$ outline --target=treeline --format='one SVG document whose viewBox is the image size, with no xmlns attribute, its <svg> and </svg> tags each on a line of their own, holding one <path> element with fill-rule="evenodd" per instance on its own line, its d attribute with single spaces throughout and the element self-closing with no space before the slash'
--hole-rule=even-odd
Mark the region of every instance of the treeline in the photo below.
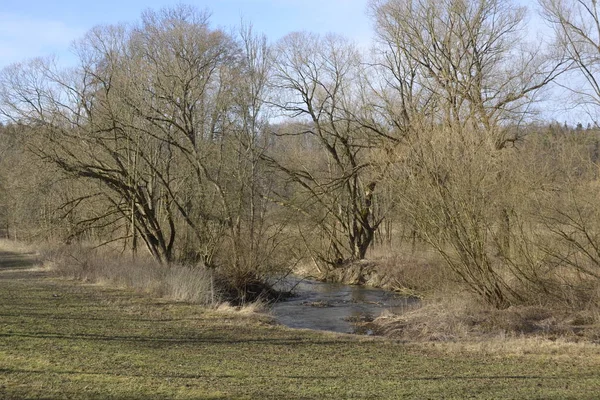
<svg viewBox="0 0 600 400">
<path fill-rule="evenodd" d="M 15 64 L 0 72 L 0 113 L 6 122 L 1 131 L 0 228 L 13 237 L 111 245 L 129 252 L 147 251 L 162 264 L 181 263 L 215 271 L 239 294 L 300 262 L 313 262 L 323 275 L 351 267 L 367 256 L 377 241 L 397 244 L 411 239 L 436 250 L 453 276 L 490 305 L 501 309 L 516 304 L 553 300 L 577 307 L 600 301 L 600 208 L 597 204 L 598 132 L 593 128 L 575 131 L 535 122 L 536 106 L 549 84 L 564 74 L 583 74 L 588 85 L 574 89 L 586 104 L 598 105 L 600 90 L 594 81 L 598 52 L 590 22 L 597 22 L 596 3 L 542 0 L 545 16 L 557 33 L 551 45 L 526 42 L 526 9 L 506 0 L 372 0 L 368 6 L 376 31 L 376 41 L 368 55 L 342 36 L 292 33 L 273 44 L 244 25 L 234 34 L 210 27 L 209 14 L 184 5 L 144 13 L 139 23 L 96 27 L 73 45 L 79 62 L 75 68 L 63 69 L 50 57 Z"/>
</svg>

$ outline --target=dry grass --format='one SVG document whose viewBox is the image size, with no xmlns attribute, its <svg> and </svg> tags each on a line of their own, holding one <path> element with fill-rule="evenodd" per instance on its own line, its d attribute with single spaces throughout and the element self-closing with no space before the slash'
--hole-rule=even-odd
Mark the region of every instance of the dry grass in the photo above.
<svg viewBox="0 0 600 400">
<path fill-rule="evenodd" d="M 149 257 L 142 255 L 135 257 L 120 254 L 107 250 L 92 249 L 79 246 L 70 246 L 46 250 L 43 255 L 49 269 L 59 276 L 71 279 L 113 287 L 135 289 L 152 295 L 174 300 L 200 304 L 215 304 L 219 297 L 212 282 L 211 272 L 202 267 L 196 267 L 175 265 L 167 266 L 158 263 Z"/>
<path fill-rule="evenodd" d="M 33 254 L 37 252 L 38 247 L 35 247 L 32 245 L 24 242 L 12 240 L 10 239 L 0 238 L 0 250 L 9 252 Z"/>
<path fill-rule="evenodd" d="M 348 284 L 358 284 L 390 290 L 409 296 L 422 298 L 431 296 L 441 291 L 445 292 L 448 286 L 454 285 L 448 274 L 441 257 L 430 247 L 421 243 L 412 245 L 403 240 L 389 244 L 378 244 L 369 250 L 367 260 L 362 260 L 333 271 L 320 271 L 316 262 L 310 261 L 298 264 L 294 271 L 298 275 L 319 280 L 324 280 L 340 282 Z"/>
<path fill-rule="evenodd" d="M 256 302 L 249 303 L 239 306 L 235 306 L 228 302 L 223 302 L 216 305 L 215 310 L 219 312 L 226 313 L 233 313 L 245 315 L 265 314 L 268 312 L 268 308 L 267 304 L 259 301 L 254 301 Z"/>
<path fill-rule="evenodd" d="M 400 315 L 384 315 L 373 322 L 376 331 L 386 336 L 400 339 L 435 342 L 472 341 L 478 342 L 498 339 L 539 338 L 548 341 L 555 341 L 600 343 L 600 314 L 590 310 L 575 311 L 553 307 L 531 306 L 514 306 L 504 310 L 498 310 L 478 303 L 475 297 L 456 293 L 452 298 L 447 292 L 446 297 L 424 301 L 420 307 L 407 311 Z"/>
<path fill-rule="evenodd" d="M 376 265 L 377 275 L 384 277 L 385 285 L 375 285 L 411 296 L 422 297 L 431 295 L 435 292 L 444 292 L 451 281 L 440 257 L 431 249 L 424 246 L 412 247 L 408 245 L 401 245 L 397 246 L 378 246 L 370 253 L 370 257 Z"/>
<path fill-rule="evenodd" d="M 419 296 L 422 300 L 421 305 L 403 311 L 400 315 L 384 315 L 374 321 L 373 330 L 383 335 L 403 340 L 427 342 L 479 342 L 502 343 L 519 338 L 528 338 L 532 340 L 600 343 L 600 311 L 598 307 L 598 282 L 585 282 L 563 275 L 550 292 L 542 293 L 526 287 L 522 287 L 523 300 L 504 310 L 495 309 L 482 303 L 480 298 L 472 294 L 448 272 L 443 260 L 435 252 L 423 245 L 410 246 L 401 244 L 394 246 L 378 246 L 369 254 L 375 261 L 377 274 L 387 277 L 388 287 L 406 295 Z M 515 288 L 523 282 L 515 282 Z"/>
<path fill-rule="evenodd" d="M 446 354 L 470 354 L 482 357 L 519 357 L 533 355 L 550 355 L 554 358 L 575 361 L 579 361 L 587 359 L 591 357 L 596 358 L 600 356 L 600 346 L 596 343 L 584 341 L 575 341 L 571 340 L 567 337 L 563 337 L 553 340 L 543 337 L 527 337 L 523 336 L 519 337 L 499 335 L 494 337 L 489 337 L 484 340 L 475 340 L 455 342 L 445 342 L 441 347 L 439 343 L 433 342 L 420 343 L 420 346 L 433 348 Z"/>
</svg>

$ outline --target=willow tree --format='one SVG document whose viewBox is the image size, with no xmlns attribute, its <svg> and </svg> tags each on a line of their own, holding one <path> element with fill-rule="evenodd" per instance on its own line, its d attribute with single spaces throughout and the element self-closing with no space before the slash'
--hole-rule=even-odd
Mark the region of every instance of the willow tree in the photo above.
<svg viewBox="0 0 600 400">
<path fill-rule="evenodd" d="M 379 97 L 382 110 L 389 110 L 390 120 L 403 129 L 406 144 L 395 153 L 396 169 L 401 186 L 397 196 L 398 201 L 420 231 L 421 235 L 442 254 L 453 271 L 475 292 L 492 305 L 500 308 L 508 306 L 518 295 L 505 278 L 505 263 L 495 257 L 493 252 L 499 251 L 505 257 L 510 256 L 510 221 L 514 203 L 506 194 L 511 192 L 509 176 L 510 148 L 521 136 L 520 123 L 533 114 L 535 101 L 543 88 L 559 74 L 561 63 L 549 60 L 541 46 L 526 43 L 526 9 L 505 0 L 373 0 L 369 5 L 375 21 L 379 47 L 378 68 L 387 84 Z"/>
<path fill-rule="evenodd" d="M 580 306 L 583 301 L 597 304 L 597 299 L 589 295 L 598 284 L 600 276 L 600 228 L 598 217 L 600 210 L 598 203 L 597 115 L 600 109 L 600 6 L 596 0 L 539 0 L 543 15 L 555 34 L 554 45 L 558 56 L 568 61 L 570 67 L 564 79 L 560 81 L 561 90 L 571 94 L 569 102 L 563 106 L 587 113 L 596 126 L 582 135 L 574 134 L 564 137 L 557 135 L 561 140 L 548 141 L 556 147 L 558 155 L 554 157 L 553 169 L 560 172 L 552 188 L 536 198 L 535 205 L 538 209 L 539 222 L 548 232 L 547 237 L 539 237 L 536 244 L 546 258 L 550 270 L 547 275 L 555 274 L 561 284 L 552 289 L 558 295 L 569 292 L 571 305 Z"/>
<path fill-rule="evenodd" d="M 208 13 L 182 5 L 157 11 L 146 11 L 139 24 L 96 27 L 74 46 L 80 62 L 74 70 L 62 71 L 46 59 L 10 67 L 2 73 L 1 110 L 5 116 L 33 127 L 43 138 L 37 152 L 75 178 L 89 183 L 89 192 L 69 201 L 72 209 L 92 204 L 96 215 L 79 223 L 84 227 L 109 226 L 114 234 L 109 240 L 126 240 L 134 248 L 138 237 L 157 259 L 166 263 L 173 261 L 197 262 L 214 268 L 242 264 L 242 260 L 259 251 L 265 205 L 262 195 L 261 173 L 257 163 L 265 117 L 262 112 L 262 94 L 268 70 L 265 41 L 245 30 L 239 38 L 210 27 Z M 249 256 L 242 243 L 247 229 L 250 233 Z"/>
</svg>

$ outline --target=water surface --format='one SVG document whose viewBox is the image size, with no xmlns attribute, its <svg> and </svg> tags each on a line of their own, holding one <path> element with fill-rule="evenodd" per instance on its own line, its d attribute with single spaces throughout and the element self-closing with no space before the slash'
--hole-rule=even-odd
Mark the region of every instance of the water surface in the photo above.
<svg viewBox="0 0 600 400">
<path fill-rule="evenodd" d="M 305 280 L 295 277 L 288 277 L 277 285 L 281 289 L 292 289 L 295 296 L 287 300 L 276 303 L 272 306 L 272 313 L 279 323 L 294 328 L 301 328 L 349 333 L 372 334 L 368 329 L 364 327 L 364 323 L 373 320 L 386 310 L 396 313 L 401 313 L 410 306 L 418 303 L 418 299 L 403 297 L 392 292 L 379 289 L 333 283 L 327 283 L 309 280 Z"/>
</svg>

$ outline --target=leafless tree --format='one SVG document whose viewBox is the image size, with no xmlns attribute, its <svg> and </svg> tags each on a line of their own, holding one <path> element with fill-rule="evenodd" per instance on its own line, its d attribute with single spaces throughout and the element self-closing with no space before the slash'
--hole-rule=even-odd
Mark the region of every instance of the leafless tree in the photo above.
<svg viewBox="0 0 600 400">
<path fill-rule="evenodd" d="M 578 78 L 571 78 L 568 85 L 561 85 L 566 89 L 572 91 L 576 96 L 578 105 L 590 106 L 594 116 L 600 101 L 600 84 L 598 77 L 600 66 L 600 12 L 598 3 L 594 0 L 540 0 L 539 2 L 543 10 L 543 15 L 553 28 L 556 35 L 556 44 L 559 55 L 569 61 L 574 71 L 577 71 L 579 76 L 583 78 L 583 82 L 578 83 Z"/>
<path fill-rule="evenodd" d="M 380 64 L 386 73 L 386 82 L 396 93 L 398 115 L 405 121 L 410 121 L 410 115 L 430 115 L 436 123 L 460 127 L 478 127 L 495 138 L 498 149 L 516 139 L 516 131 L 505 128 L 519 122 L 533 111 L 531 106 L 541 90 L 560 72 L 560 64 L 548 59 L 541 46 L 528 43 L 524 40 L 526 9 L 504 0 L 471 1 L 467 0 L 373 0 L 369 5 L 375 21 L 380 53 Z"/>
<path fill-rule="evenodd" d="M 417 227 L 421 236 L 441 253 L 450 267 L 471 289 L 492 305 L 499 308 L 506 307 L 520 295 L 505 280 L 506 264 L 492 253 L 499 251 L 508 257 L 512 205 L 502 193 L 510 192 L 510 177 L 508 146 L 522 137 L 519 124 L 533 112 L 533 105 L 541 90 L 562 71 L 562 63 L 546 56 L 541 46 L 528 44 L 524 39 L 526 10 L 505 0 L 466 0 L 377 0 L 369 3 L 375 20 L 379 43 L 377 65 L 381 73 L 383 90 L 378 90 L 381 109 L 389 110 L 390 136 L 403 136 L 405 145 L 395 149 L 394 169 L 398 172 L 398 201 Z"/>
<path fill-rule="evenodd" d="M 357 119 L 362 105 L 359 90 L 362 77 L 361 55 L 351 43 L 339 36 L 329 35 L 323 37 L 306 33 L 292 33 L 282 39 L 275 48 L 273 88 L 278 92 L 274 104 L 293 122 L 280 132 L 279 136 L 304 137 L 311 148 L 308 158 L 293 164 L 289 158 L 270 156 L 267 160 L 286 176 L 295 188 L 290 196 L 283 196 L 283 202 L 299 211 L 308 218 L 309 225 L 328 245 L 316 255 L 324 264 L 335 267 L 364 258 L 382 219 L 377 213 L 374 202 L 378 181 L 372 167 L 370 150 L 374 147 L 369 130 Z"/>
</svg>

